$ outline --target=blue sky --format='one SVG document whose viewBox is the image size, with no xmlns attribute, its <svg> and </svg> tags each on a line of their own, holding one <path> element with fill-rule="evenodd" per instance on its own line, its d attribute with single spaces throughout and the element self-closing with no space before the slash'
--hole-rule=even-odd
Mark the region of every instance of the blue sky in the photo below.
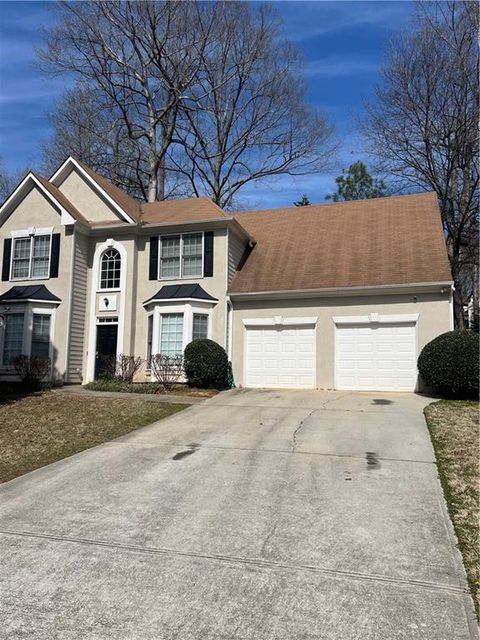
<svg viewBox="0 0 480 640">
<path fill-rule="evenodd" d="M 371 96 L 374 83 L 378 81 L 386 40 L 411 19 L 414 7 L 412 1 L 328 1 L 308 2 L 298 1 L 272 2 L 283 19 L 287 36 L 302 49 L 305 61 L 304 71 L 308 84 L 308 101 L 328 115 L 335 125 L 340 144 L 337 162 L 327 174 L 291 178 L 284 177 L 250 186 L 241 193 L 242 206 L 247 208 L 286 206 L 306 192 L 312 202 L 320 202 L 335 188 L 334 177 L 345 167 L 360 158 L 366 159 L 363 143 L 355 129 L 355 115 L 361 115 L 364 100 Z M 64 80 L 46 78 L 34 67 L 35 50 L 41 43 L 40 28 L 51 24 L 52 17 L 45 2 L 0 2 L 1 19 L 0 24 L 0 155 L 7 170 L 14 172 L 28 167 L 39 168 L 42 143 L 48 139 L 50 133 L 47 115 L 53 108 L 55 99 L 64 90 Z"/>
</svg>

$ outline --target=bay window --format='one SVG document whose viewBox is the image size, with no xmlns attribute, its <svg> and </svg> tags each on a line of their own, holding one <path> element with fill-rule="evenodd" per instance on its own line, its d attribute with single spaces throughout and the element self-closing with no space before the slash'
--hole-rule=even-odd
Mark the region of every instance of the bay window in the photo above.
<svg viewBox="0 0 480 640">
<path fill-rule="evenodd" d="M 0 366 L 9 368 L 13 367 L 14 362 L 17 357 L 22 355 L 47 359 L 52 357 L 51 351 L 52 345 L 52 337 L 54 318 L 54 310 L 45 305 L 36 306 L 29 303 L 20 305 L 13 311 L 5 314 L 3 325 L 0 329 Z"/>
<path fill-rule="evenodd" d="M 26 237 L 18 237 L 14 239 L 12 258 L 12 264 L 11 279 L 26 279 L 47 278 L 49 274 L 51 246 L 51 234 L 46 235 L 37 235 Z"/>
<path fill-rule="evenodd" d="M 46 314 L 33 314 L 33 322 L 31 344 L 31 356 L 33 357 L 48 358 L 50 354 L 50 315 Z"/>
<path fill-rule="evenodd" d="M 203 275 L 203 233 L 189 233 L 164 236 L 160 236 L 160 250 L 159 254 L 160 266 L 159 272 L 161 279 L 174 279 L 200 277 Z"/>
<path fill-rule="evenodd" d="M 195 313 L 193 314 L 192 331 L 192 340 L 200 339 L 204 339 L 208 337 L 208 315 Z"/>
<path fill-rule="evenodd" d="M 172 356 L 182 355 L 186 347 L 192 340 L 211 337 L 211 321 L 212 305 L 205 303 L 192 301 L 183 304 L 155 303 L 149 313 L 146 326 L 146 352 L 147 368 L 150 368 L 151 357 L 157 354 Z"/>
<path fill-rule="evenodd" d="M 180 313 L 168 313 L 161 315 L 160 340 L 160 353 L 169 356 L 181 355 L 183 352 L 183 325 L 184 315 Z"/>
<path fill-rule="evenodd" d="M 2 363 L 6 366 L 12 365 L 16 357 L 22 354 L 23 348 L 24 320 L 24 313 L 13 313 L 5 316 L 5 321 L 3 343 Z"/>
</svg>

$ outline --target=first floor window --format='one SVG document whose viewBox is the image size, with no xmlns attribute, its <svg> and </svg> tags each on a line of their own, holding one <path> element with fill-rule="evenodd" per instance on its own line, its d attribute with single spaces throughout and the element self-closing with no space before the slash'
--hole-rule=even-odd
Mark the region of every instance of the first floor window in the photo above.
<svg viewBox="0 0 480 640">
<path fill-rule="evenodd" d="M 31 356 L 33 357 L 48 358 L 50 350 L 50 315 L 44 314 L 34 314 L 33 318 L 33 322 L 31 346 Z"/>
<path fill-rule="evenodd" d="M 160 344 L 160 353 L 169 356 L 181 355 L 183 351 L 183 314 L 173 314 L 161 314 L 161 321 Z"/>
<path fill-rule="evenodd" d="M 16 357 L 22 354 L 23 344 L 24 314 L 8 314 L 5 319 L 4 341 L 3 348 L 3 356 L 2 360 L 4 365 L 11 365 Z"/>
<path fill-rule="evenodd" d="M 208 316 L 205 314 L 200 314 L 194 313 L 193 315 L 192 336 L 192 340 L 199 339 L 204 339 L 208 337 Z"/>
<path fill-rule="evenodd" d="M 147 368 L 150 368 L 151 364 L 152 351 L 153 335 L 153 315 L 149 315 L 147 321 Z"/>
<path fill-rule="evenodd" d="M 51 239 L 51 235 L 41 235 L 13 239 L 14 243 L 12 263 L 12 279 L 47 278 L 49 275 L 49 267 L 50 259 Z"/>
</svg>

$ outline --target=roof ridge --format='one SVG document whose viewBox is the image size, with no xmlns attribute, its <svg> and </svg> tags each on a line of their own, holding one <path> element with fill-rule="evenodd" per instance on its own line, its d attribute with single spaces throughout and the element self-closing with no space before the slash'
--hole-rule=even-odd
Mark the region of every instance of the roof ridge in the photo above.
<svg viewBox="0 0 480 640">
<path fill-rule="evenodd" d="M 298 206 L 292 206 L 278 207 L 266 209 L 258 209 L 232 212 L 231 215 L 234 216 L 255 213 L 272 213 L 282 211 L 287 211 L 306 212 L 310 209 L 322 207 L 341 206 L 346 206 L 351 205 L 354 203 L 364 203 L 377 202 L 377 201 L 402 199 L 416 197 L 436 196 L 436 191 L 424 191 L 424 192 L 405 194 L 401 194 L 389 196 L 384 196 L 376 198 L 367 198 L 336 202 L 328 202 Z"/>
</svg>

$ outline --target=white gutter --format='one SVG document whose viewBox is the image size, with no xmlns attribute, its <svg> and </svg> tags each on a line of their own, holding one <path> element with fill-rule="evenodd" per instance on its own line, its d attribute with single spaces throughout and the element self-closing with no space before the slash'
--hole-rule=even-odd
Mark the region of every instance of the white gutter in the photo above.
<svg viewBox="0 0 480 640">
<path fill-rule="evenodd" d="M 415 283 L 383 285 L 348 287 L 316 288 L 317 289 L 294 289 L 251 292 L 229 292 L 229 296 L 233 299 L 276 298 L 297 298 L 320 297 L 331 297 L 353 295 L 380 295 L 383 293 L 412 293 L 429 292 L 434 291 L 440 288 L 440 293 L 446 293 L 453 285 L 453 281 L 445 281 L 441 282 Z"/>
<path fill-rule="evenodd" d="M 230 298 L 227 294 L 226 299 L 227 314 L 226 331 L 227 335 L 225 341 L 226 343 L 228 360 L 231 362 L 232 358 L 232 344 L 233 314 L 233 306 Z"/>
<path fill-rule="evenodd" d="M 450 331 L 454 330 L 454 298 L 453 296 L 455 288 L 454 284 L 452 284 L 450 289 L 449 300 L 449 305 L 450 327 Z"/>
</svg>

